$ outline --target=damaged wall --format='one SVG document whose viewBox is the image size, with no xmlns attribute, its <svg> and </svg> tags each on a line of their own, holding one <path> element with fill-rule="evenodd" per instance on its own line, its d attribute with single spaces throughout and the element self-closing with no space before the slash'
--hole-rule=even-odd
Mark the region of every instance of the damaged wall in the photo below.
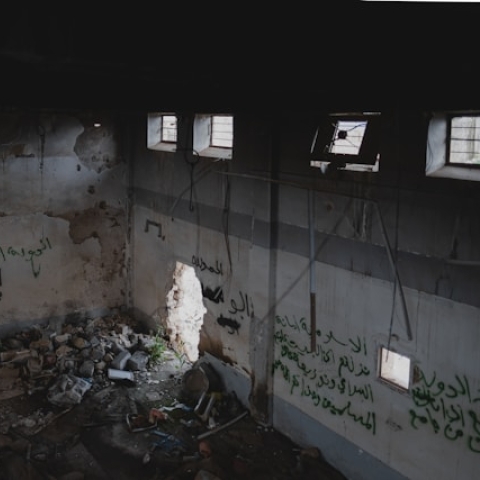
<svg viewBox="0 0 480 480">
<path fill-rule="evenodd" d="M 127 202 L 126 163 L 119 140 L 119 126 L 113 120 L 112 115 L 83 113 L 14 111 L 0 114 L 1 189 L 0 226 L 2 234 L 0 242 L 0 326 L 3 330 L 24 328 L 27 324 L 45 321 L 62 322 L 68 317 L 76 318 L 125 305 L 127 290 Z M 95 128 L 94 121 L 101 123 Z"/>
<path fill-rule="evenodd" d="M 206 310 L 200 343 L 201 351 L 239 374 L 248 391 L 243 396 L 255 418 L 272 424 L 301 443 L 318 445 L 327 459 L 351 479 L 472 479 L 480 455 L 478 350 L 474 344 L 480 333 L 477 268 L 480 255 L 477 184 L 425 178 L 426 125 L 424 112 L 386 112 L 382 141 L 379 173 L 335 171 L 326 175 L 309 167 L 309 153 L 316 115 L 286 115 L 273 119 L 263 115 L 235 114 L 234 156 L 230 162 L 201 159 L 192 167 L 184 150 L 173 154 L 146 150 L 146 117 L 138 119 L 134 175 L 135 203 L 133 301 L 138 313 L 159 323 L 165 318 L 166 296 L 171 287 L 176 260 L 194 267 L 201 282 Z M 379 380 L 379 347 L 389 348 L 411 359 L 411 384 L 408 392 Z M 152 231 L 146 228 L 150 221 L 159 226 Z M 180 131 L 190 124 L 180 119 Z M 316 311 L 312 325 L 312 297 Z"/>
</svg>

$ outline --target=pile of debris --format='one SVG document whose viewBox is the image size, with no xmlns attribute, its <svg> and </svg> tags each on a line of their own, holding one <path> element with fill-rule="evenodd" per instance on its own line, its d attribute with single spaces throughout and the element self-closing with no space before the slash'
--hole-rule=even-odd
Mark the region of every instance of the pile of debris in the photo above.
<svg viewBox="0 0 480 480">
<path fill-rule="evenodd" d="M 0 480 L 97 480 L 142 478 L 156 480 L 297 479 L 324 479 L 344 480 L 343 476 L 325 462 L 317 449 L 300 449 L 286 438 L 271 428 L 258 425 L 233 392 L 227 392 L 220 377 L 211 365 L 201 359 L 193 364 L 170 347 L 167 337 L 148 332 L 129 315 L 116 314 L 89 320 L 83 323 L 62 325 L 60 331 L 46 327 L 35 327 L 0 340 Z"/>
</svg>

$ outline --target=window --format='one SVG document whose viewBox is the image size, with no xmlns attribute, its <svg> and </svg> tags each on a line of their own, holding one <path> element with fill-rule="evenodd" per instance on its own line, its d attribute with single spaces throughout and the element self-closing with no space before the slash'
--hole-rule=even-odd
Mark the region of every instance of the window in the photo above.
<svg viewBox="0 0 480 480">
<path fill-rule="evenodd" d="M 463 180 L 480 181 L 480 112 L 436 112 L 431 115 L 428 126 L 427 141 L 426 166 L 426 175 L 433 177 L 445 177 Z"/>
<path fill-rule="evenodd" d="M 224 114 L 211 115 L 197 114 L 194 119 L 193 142 L 193 147 L 194 153 L 201 156 L 228 159 L 232 158 L 234 134 L 233 125 L 233 116 Z"/>
<path fill-rule="evenodd" d="M 232 148 L 233 144 L 233 116 L 211 116 L 211 140 L 210 145 L 213 147 L 219 147 Z"/>
<path fill-rule="evenodd" d="M 448 128 L 449 137 L 448 142 L 448 149 L 447 164 L 465 165 L 471 166 L 476 165 L 480 167 L 480 114 L 473 116 L 450 116 Z"/>
<path fill-rule="evenodd" d="M 316 130 L 311 147 L 311 156 L 310 167 L 321 168 L 323 172 L 333 169 L 364 171 L 378 171 L 380 157 L 379 148 L 379 138 L 380 112 L 365 112 L 361 113 L 346 113 L 330 114 Z"/>
<path fill-rule="evenodd" d="M 177 118 L 175 114 L 169 113 L 148 113 L 147 138 L 147 148 L 155 150 L 168 151 L 172 152 L 176 151 L 177 133 Z"/>
<path fill-rule="evenodd" d="M 380 349 L 380 362 L 379 377 L 390 384 L 408 391 L 410 381 L 410 359 L 407 357 L 386 348 L 382 347 Z"/>
</svg>

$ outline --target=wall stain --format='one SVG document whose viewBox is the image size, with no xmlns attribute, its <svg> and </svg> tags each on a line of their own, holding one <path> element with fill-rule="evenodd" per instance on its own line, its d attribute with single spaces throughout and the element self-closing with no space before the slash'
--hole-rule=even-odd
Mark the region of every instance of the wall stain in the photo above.
<svg viewBox="0 0 480 480">
<path fill-rule="evenodd" d="M 126 230 L 126 215 L 125 210 L 109 207 L 103 201 L 101 204 L 80 212 L 71 212 L 60 216 L 69 222 L 69 236 L 74 244 L 81 244 L 89 238 L 93 238 L 98 239 L 101 247 L 101 257 L 98 267 L 101 271 L 102 280 L 110 282 L 118 276 L 122 276 L 122 272 L 125 268 L 126 254 L 126 242 L 124 233 Z"/>
</svg>

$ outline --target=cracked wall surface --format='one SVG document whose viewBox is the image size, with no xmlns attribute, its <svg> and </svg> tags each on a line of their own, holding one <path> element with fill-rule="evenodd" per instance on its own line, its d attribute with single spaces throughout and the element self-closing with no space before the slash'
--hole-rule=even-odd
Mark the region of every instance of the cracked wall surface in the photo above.
<svg viewBox="0 0 480 480">
<path fill-rule="evenodd" d="M 127 295 L 127 198 L 125 181 L 126 163 L 120 152 L 121 148 L 116 123 L 106 115 L 101 116 L 101 125 L 94 128 L 92 115 L 41 111 L 37 113 L 0 113 L 0 167 L 1 171 L 0 260 L 1 288 L 0 307 L 0 328 L 13 329 L 27 323 L 87 315 L 92 312 L 125 307 Z"/>
</svg>

